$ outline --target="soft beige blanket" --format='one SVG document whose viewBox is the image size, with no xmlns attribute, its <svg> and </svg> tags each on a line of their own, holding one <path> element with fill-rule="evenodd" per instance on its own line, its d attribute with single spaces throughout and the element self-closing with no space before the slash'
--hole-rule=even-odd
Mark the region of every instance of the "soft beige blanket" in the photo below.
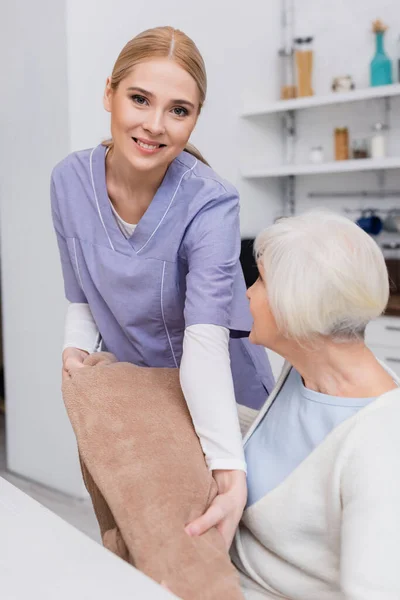
<svg viewBox="0 0 400 600">
<path fill-rule="evenodd" d="M 185 600 L 242 600 L 238 578 L 219 533 L 215 528 L 200 537 L 189 537 L 184 530 L 184 526 L 203 513 L 216 495 L 216 484 L 205 464 L 204 457 L 181 391 L 177 369 L 144 368 L 125 363 L 118 363 L 111 354 L 99 353 L 87 357 L 84 368 L 77 370 L 63 385 L 63 395 L 67 411 L 77 438 L 85 483 L 91 496 L 105 546 L 160 583 L 164 582 L 172 592 Z"/>
</svg>

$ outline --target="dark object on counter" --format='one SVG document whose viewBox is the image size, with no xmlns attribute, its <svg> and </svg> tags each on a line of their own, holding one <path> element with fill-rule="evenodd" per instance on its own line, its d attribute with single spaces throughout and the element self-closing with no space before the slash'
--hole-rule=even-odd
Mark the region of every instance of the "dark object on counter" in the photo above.
<svg viewBox="0 0 400 600">
<path fill-rule="evenodd" d="M 382 244 L 381 246 L 382 250 L 399 250 L 400 248 L 400 243 L 392 241 L 393 242 L 387 242 Z"/>
<path fill-rule="evenodd" d="M 391 293 L 390 297 L 389 295 L 389 300 L 384 314 L 388 316 L 393 316 L 400 317 L 400 294 L 398 293 Z"/>
<path fill-rule="evenodd" d="M 393 258 L 389 258 L 384 260 L 387 267 L 389 279 L 390 287 L 390 294 L 400 294 L 400 260 Z"/>
<path fill-rule="evenodd" d="M 254 244 L 255 238 L 244 238 L 241 242 L 241 247 L 240 260 L 247 288 L 251 287 L 254 284 L 258 277 L 258 270 L 256 262 L 254 258 L 253 248 Z"/>
<path fill-rule="evenodd" d="M 399 233 L 400 231 L 400 210 L 398 209 L 391 209 L 388 213 L 383 225 L 386 231 Z"/>
<path fill-rule="evenodd" d="M 364 231 L 371 235 L 377 235 L 381 232 L 383 225 L 382 220 L 375 214 L 373 210 L 363 210 L 361 216 L 356 222 Z"/>
</svg>

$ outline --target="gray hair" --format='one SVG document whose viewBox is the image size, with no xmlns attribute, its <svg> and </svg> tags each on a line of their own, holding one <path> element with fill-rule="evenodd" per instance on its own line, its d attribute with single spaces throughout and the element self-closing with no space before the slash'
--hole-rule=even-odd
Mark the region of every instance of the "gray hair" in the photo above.
<svg viewBox="0 0 400 600">
<path fill-rule="evenodd" d="M 382 314 L 387 304 L 389 293 L 388 273 L 382 253 L 375 241 L 352 221 L 338 214 L 323 210 L 314 210 L 301 215 L 282 219 L 260 233 L 255 242 L 255 257 L 264 267 L 269 304 L 279 330 L 289 338 L 300 340 L 308 340 L 318 335 L 329 336 L 338 340 L 362 338 L 368 322 Z"/>
</svg>

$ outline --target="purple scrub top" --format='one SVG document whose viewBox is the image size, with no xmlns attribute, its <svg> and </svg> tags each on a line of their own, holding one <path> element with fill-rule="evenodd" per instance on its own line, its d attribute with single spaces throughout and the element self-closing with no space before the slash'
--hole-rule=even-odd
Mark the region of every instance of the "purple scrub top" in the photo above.
<svg viewBox="0 0 400 600">
<path fill-rule="evenodd" d="M 171 164 L 154 198 L 129 240 L 122 234 L 112 212 L 106 186 L 105 160 L 106 148 L 101 144 L 93 149 L 73 153 L 56 166 L 52 173 L 51 188 L 52 213 L 61 257 L 66 297 L 71 302 L 88 303 L 102 338 L 103 348 L 113 353 L 119 360 L 150 367 L 180 367 L 185 327 L 197 324 L 213 324 L 230 329 L 231 365 L 237 402 L 255 408 L 261 407 L 273 385 L 273 378 L 264 348 L 250 344 L 247 338 L 252 323 L 240 261 L 239 197 L 235 188 L 223 180 L 210 168 L 186 152 L 182 152 Z"/>
</svg>

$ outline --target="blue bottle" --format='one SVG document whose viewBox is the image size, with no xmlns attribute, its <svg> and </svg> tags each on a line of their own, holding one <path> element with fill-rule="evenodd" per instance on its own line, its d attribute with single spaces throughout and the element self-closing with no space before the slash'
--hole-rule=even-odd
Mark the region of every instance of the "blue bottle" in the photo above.
<svg viewBox="0 0 400 600">
<path fill-rule="evenodd" d="M 384 31 L 375 31 L 376 39 L 376 53 L 370 64 L 370 86 L 379 86 L 391 84 L 393 83 L 392 72 L 392 62 L 386 54 L 384 48 L 384 42 L 383 44 L 384 35 Z"/>
</svg>

